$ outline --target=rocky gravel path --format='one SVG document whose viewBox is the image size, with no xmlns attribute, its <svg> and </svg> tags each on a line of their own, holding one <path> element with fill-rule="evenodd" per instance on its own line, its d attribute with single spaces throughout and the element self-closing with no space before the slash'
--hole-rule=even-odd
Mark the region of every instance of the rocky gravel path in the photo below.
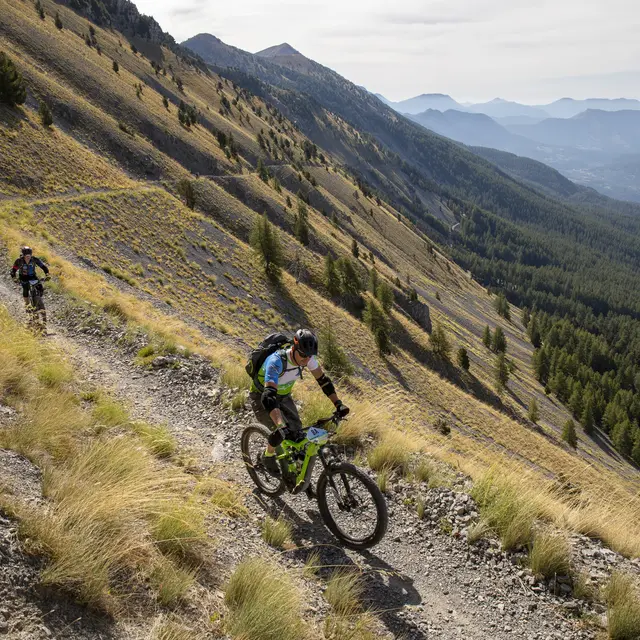
<svg viewBox="0 0 640 640">
<path fill-rule="evenodd" d="M 322 566 L 356 565 L 364 571 L 366 605 L 376 611 L 387 636 L 406 640 L 439 639 L 521 638 L 535 640 L 595 638 L 596 632 L 582 623 L 581 613 L 603 614 L 603 610 L 572 599 L 560 582 L 548 589 L 548 585 L 537 583 L 519 563 L 520 556 L 503 554 L 496 542 L 466 543 L 466 528 L 478 517 L 464 477 L 456 478 L 450 488 L 415 487 L 401 479 L 392 480 L 387 497 L 390 511 L 390 528 L 383 542 L 368 552 L 360 553 L 343 550 L 323 525 L 315 503 L 302 496 L 269 500 L 256 495 L 240 459 L 239 440 L 241 431 L 252 418 L 248 412 L 233 413 L 224 408 L 230 393 L 219 386 L 218 373 L 200 358 L 163 357 L 146 370 L 133 363 L 137 344 L 126 349 L 118 345 L 118 328 L 106 332 L 83 325 L 82 316 L 55 326 L 49 339 L 60 345 L 69 355 L 84 380 L 104 386 L 128 404 L 134 417 L 168 425 L 194 473 L 212 472 L 239 483 L 246 492 L 246 504 L 250 512 L 249 519 L 224 519 L 212 528 L 223 576 L 241 559 L 252 554 L 269 555 L 298 570 L 312 548 L 320 552 Z M 291 521 L 297 550 L 282 553 L 269 549 L 260 537 L 259 524 L 266 514 L 282 515 Z M 611 567 L 626 563 L 617 555 L 586 539 L 576 539 L 581 561 L 594 572 L 593 581 L 607 575 Z M 308 616 L 320 618 L 329 610 L 322 596 L 322 581 L 308 580 Z M 425 519 L 419 520 L 414 503 L 418 491 L 426 502 Z M 49 295 L 50 316 L 55 318 L 62 302 Z M 0 300 L 17 297 L 0 283 Z M 332 571 L 327 567 L 320 572 L 326 576 Z M 36 580 L 37 570 L 28 578 Z"/>
</svg>

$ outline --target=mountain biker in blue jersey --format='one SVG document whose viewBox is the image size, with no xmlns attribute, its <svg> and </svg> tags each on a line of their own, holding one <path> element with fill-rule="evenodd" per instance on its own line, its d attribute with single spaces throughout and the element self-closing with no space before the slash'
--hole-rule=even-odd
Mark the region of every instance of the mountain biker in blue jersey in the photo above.
<svg viewBox="0 0 640 640">
<path fill-rule="evenodd" d="M 318 339 L 309 329 L 301 329 L 296 332 L 291 348 L 277 351 L 267 357 L 258 374 L 258 380 L 265 390 L 261 393 L 253 382 L 248 396 L 254 413 L 258 421 L 272 431 L 268 445 L 263 455 L 264 466 L 272 475 L 279 476 L 281 472 L 276 457 L 276 449 L 285 438 L 296 441 L 302 437 L 302 424 L 295 404 L 291 396 L 292 389 L 296 381 L 302 378 L 302 369 L 308 368 L 324 392 L 333 403 L 341 417 L 345 417 L 349 412 L 349 408 L 340 401 L 332 381 L 323 371 L 316 358 L 318 351 Z"/>
<path fill-rule="evenodd" d="M 29 290 L 30 286 L 29 281 L 38 279 L 36 272 L 36 267 L 38 267 L 48 276 L 49 270 L 46 264 L 41 260 L 33 255 L 33 251 L 31 247 L 25 246 L 21 248 L 21 256 L 15 261 L 10 273 L 11 277 L 15 280 L 18 274 L 18 282 L 22 285 L 24 302 L 28 310 L 29 306 Z M 37 285 L 41 288 L 43 285 Z M 46 321 L 46 317 L 43 319 Z"/>
</svg>

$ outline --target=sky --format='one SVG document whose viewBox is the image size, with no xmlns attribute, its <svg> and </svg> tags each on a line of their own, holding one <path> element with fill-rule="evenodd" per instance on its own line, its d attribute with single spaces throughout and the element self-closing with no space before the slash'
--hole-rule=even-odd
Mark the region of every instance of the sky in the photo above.
<svg viewBox="0 0 640 640">
<path fill-rule="evenodd" d="M 133 0 L 141 12 L 151 15 L 179 42 L 199 33 L 211 33 L 226 43 L 253 52 L 285 42 L 313 60 L 331 68 L 353 82 L 395 101 L 426 93 L 447 93 L 459 101 L 480 102 L 498 97 L 533 104 L 542 104 L 563 97 L 583 98 L 592 97 L 640 97 L 640 2 L 636 0 L 368 0 L 310 0 L 304 3 L 287 0 L 246 0 L 214 3 L 209 0 Z"/>
</svg>

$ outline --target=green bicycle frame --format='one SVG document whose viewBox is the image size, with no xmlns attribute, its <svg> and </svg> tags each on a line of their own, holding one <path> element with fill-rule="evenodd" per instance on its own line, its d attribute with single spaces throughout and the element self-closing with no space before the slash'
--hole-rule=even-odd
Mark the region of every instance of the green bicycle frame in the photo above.
<svg viewBox="0 0 640 640">
<path fill-rule="evenodd" d="M 296 494 L 306 490 L 311 480 L 311 476 L 315 462 L 316 456 L 323 445 L 309 441 L 305 436 L 305 439 L 297 443 L 290 440 L 284 440 L 281 444 L 283 453 L 277 455 L 277 458 L 289 473 L 291 478 L 295 478 L 295 485 L 292 490 L 292 493 Z M 305 456 L 299 471 L 297 469 L 297 463 L 293 456 L 306 448 Z"/>
</svg>

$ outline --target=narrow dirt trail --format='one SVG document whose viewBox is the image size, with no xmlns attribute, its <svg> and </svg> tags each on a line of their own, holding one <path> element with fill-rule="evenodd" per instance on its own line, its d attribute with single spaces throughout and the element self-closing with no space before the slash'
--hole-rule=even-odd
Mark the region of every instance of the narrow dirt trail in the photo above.
<svg viewBox="0 0 640 640">
<path fill-rule="evenodd" d="M 391 526 L 383 542 L 369 552 L 357 553 L 340 549 L 321 521 L 316 505 L 303 496 L 271 500 L 256 497 L 241 460 L 239 448 L 240 431 L 252 418 L 247 412 L 229 413 L 216 400 L 221 392 L 214 373 L 204 368 L 144 370 L 108 337 L 84 334 L 55 320 L 58 300 L 48 295 L 51 340 L 67 353 L 81 379 L 107 388 L 128 405 L 134 418 L 167 424 L 199 473 L 216 472 L 239 483 L 246 491 L 246 504 L 251 514 L 248 520 L 228 520 L 224 533 L 216 528 L 217 548 L 222 566 L 231 567 L 248 554 L 268 553 L 298 568 L 312 546 L 320 552 L 322 565 L 356 564 L 365 571 L 365 599 L 393 637 L 410 640 L 467 638 L 471 640 L 518 638 L 535 640 L 593 638 L 593 633 L 582 630 L 576 620 L 562 617 L 560 601 L 544 592 L 536 593 L 523 579 L 523 572 L 493 547 L 481 553 L 477 548 L 442 532 L 438 520 L 428 518 L 432 504 L 427 503 L 427 517 L 419 521 L 414 507 L 406 504 L 406 493 L 400 485 L 392 486 L 388 499 Z M 258 524 L 266 512 L 283 515 L 292 522 L 294 542 L 303 549 L 279 555 L 268 549 L 260 538 Z M 22 313 L 19 291 L 11 291 L 5 278 L 0 278 L 0 301 L 17 313 Z M 311 612 L 326 611 L 319 582 L 310 581 Z"/>
</svg>

